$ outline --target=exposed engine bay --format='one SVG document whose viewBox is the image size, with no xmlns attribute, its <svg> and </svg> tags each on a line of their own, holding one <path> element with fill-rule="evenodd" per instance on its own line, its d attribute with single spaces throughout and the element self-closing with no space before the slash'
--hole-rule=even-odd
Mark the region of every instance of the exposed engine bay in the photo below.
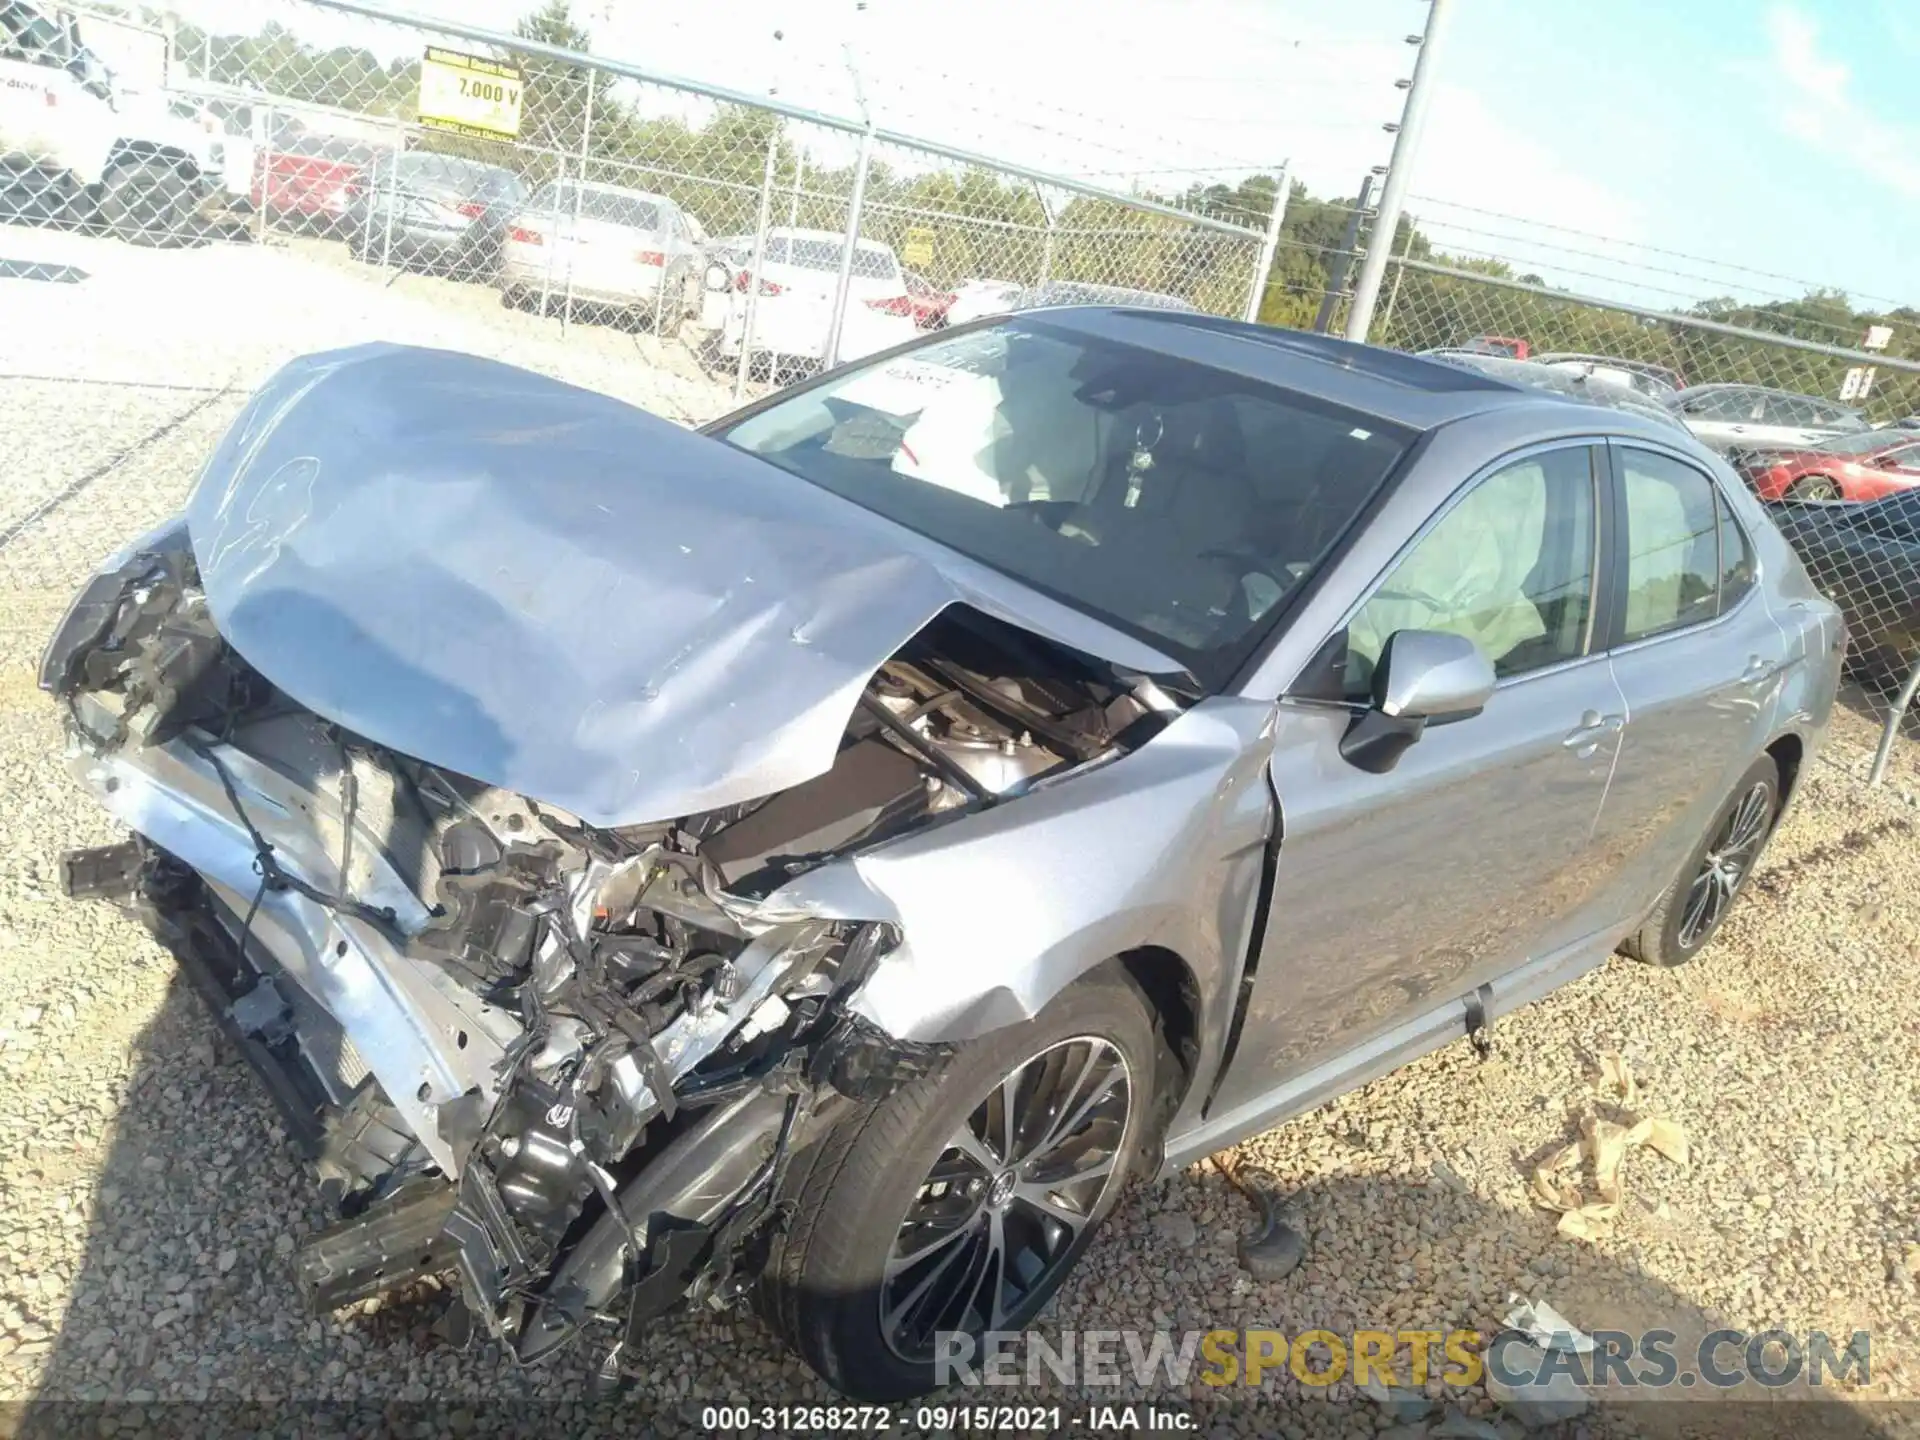
<svg viewBox="0 0 1920 1440">
<path fill-rule="evenodd" d="M 183 526 L 135 546 L 83 593 L 49 649 L 40 679 L 67 710 L 72 768 L 136 834 L 130 844 L 68 856 L 67 890 L 128 905 L 167 943 L 265 1083 L 344 1219 L 303 1247 L 298 1265 L 315 1304 L 329 1308 L 452 1269 L 471 1317 L 527 1359 L 546 1353 L 596 1316 L 619 1321 L 631 1342 L 649 1319 L 684 1299 L 726 1301 L 750 1283 L 781 1220 L 780 1187 L 787 1156 L 835 1112 L 919 1073 L 930 1048 L 895 1039 L 851 1011 L 847 1002 L 903 939 L 890 923 L 819 918 L 780 903 L 780 887 L 827 862 L 1013 799 L 1138 746 L 1178 708 L 1157 685 L 959 604 L 943 611 L 868 679 L 828 770 L 778 793 L 702 813 L 612 829 L 380 746 L 295 702 L 230 647 L 213 619 Z"/>
</svg>

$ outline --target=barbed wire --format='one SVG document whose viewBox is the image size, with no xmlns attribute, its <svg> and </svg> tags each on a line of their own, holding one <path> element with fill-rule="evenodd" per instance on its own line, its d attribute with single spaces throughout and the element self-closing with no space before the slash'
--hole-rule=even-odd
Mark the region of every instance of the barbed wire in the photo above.
<svg viewBox="0 0 1920 1440">
<path fill-rule="evenodd" d="M 1408 197 L 1426 213 L 1430 207 L 1458 210 L 1543 230 L 1572 235 L 1731 272 L 1752 275 L 1798 287 L 1802 294 L 1810 291 L 1841 289 L 1859 299 L 1875 301 L 1889 308 L 1902 308 L 1908 303 L 1896 300 L 1889 296 L 1817 283 L 1804 278 L 1675 250 L 1646 242 L 1602 235 L 1579 228 L 1424 195 Z M 1774 298 L 1801 298 L 1782 295 Z"/>
</svg>

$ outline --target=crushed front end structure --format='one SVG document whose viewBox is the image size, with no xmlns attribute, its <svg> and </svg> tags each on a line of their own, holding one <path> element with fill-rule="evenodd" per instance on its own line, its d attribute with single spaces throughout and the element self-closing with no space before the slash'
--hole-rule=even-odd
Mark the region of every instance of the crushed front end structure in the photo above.
<svg viewBox="0 0 1920 1440">
<path fill-rule="evenodd" d="M 344 1218 L 303 1247 L 298 1268 L 316 1304 L 334 1306 L 452 1269 L 469 1313 L 526 1359 L 544 1354 L 599 1316 L 638 1330 L 683 1298 L 726 1300 L 752 1280 L 779 1223 L 786 1159 L 843 1108 L 918 1073 L 937 1045 L 862 1006 L 867 981 L 912 952 L 908 926 L 870 893 L 839 906 L 795 883 L 900 837 L 959 821 L 1121 756 L 1170 723 L 1181 703 L 1145 674 L 1175 668 L 1125 637 L 1010 623 L 990 579 L 823 507 L 746 457 L 600 397 L 471 358 L 377 347 L 294 364 L 256 397 L 210 461 L 185 514 L 114 557 L 77 600 L 48 649 L 40 681 L 66 710 L 70 769 L 135 836 L 127 845 L 68 856 L 68 890 L 127 904 L 171 948 L 264 1081 Z"/>
</svg>

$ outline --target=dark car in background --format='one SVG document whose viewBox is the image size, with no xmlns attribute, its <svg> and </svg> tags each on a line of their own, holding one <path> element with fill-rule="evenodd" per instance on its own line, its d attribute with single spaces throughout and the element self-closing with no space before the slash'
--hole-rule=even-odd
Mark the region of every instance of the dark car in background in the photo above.
<svg viewBox="0 0 1920 1440">
<path fill-rule="evenodd" d="M 353 258 L 444 270 L 462 278 L 489 279 L 495 272 L 507 223 L 530 193 L 524 181 L 511 169 L 450 155 L 419 151 L 378 156 L 353 183 L 346 215 L 346 237 Z"/>
<path fill-rule="evenodd" d="M 1763 500 L 1830 501 L 1868 502 L 1920 486 L 1920 433 L 1898 429 L 1878 429 L 1826 440 L 1816 448 L 1794 451 L 1729 451 L 1727 457 Z"/>
<path fill-rule="evenodd" d="M 380 152 L 364 142 L 328 136 L 298 134 L 284 137 L 260 152 L 255 161 L 251 197 L 254 206 L 265 210 L 270 218 L 334 234 L 347 217 L 355 187 Z"/>
<path fill-rule="evenodd" d="M 1890 688 L 1901 683 L 1920 659 L 1920 489 L 1911 489 L 1857 506 L 1787 501 L 1772 507 L 1772 515 L 1817 586 L 1844 611 L 1850 638 L 1849 666 L 1872 683 Z"/>
</svg>

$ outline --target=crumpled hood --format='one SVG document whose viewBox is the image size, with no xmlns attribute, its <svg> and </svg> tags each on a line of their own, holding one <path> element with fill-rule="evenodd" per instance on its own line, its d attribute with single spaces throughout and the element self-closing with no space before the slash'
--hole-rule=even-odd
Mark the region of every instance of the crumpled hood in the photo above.
<svg viewBox="0 0 1920 1440">
<path fill-rule="evenodd" d="M 190 537 L 213 619 L 241 656 L 299 703 L 378 744 L 613 827 L 681 816 L 786 789 L 829 768 L 859 694 L 874 670 L 945 607 L 959 601 L 1124 667 L 1166 675 L 1180 666 L 1150 647 L 749 455 L 606 396 L 472 355 L 380 344 L 304 357 L 286 366 L 258 392 L 214 451 L 187 506 Z"/>
</svg>

